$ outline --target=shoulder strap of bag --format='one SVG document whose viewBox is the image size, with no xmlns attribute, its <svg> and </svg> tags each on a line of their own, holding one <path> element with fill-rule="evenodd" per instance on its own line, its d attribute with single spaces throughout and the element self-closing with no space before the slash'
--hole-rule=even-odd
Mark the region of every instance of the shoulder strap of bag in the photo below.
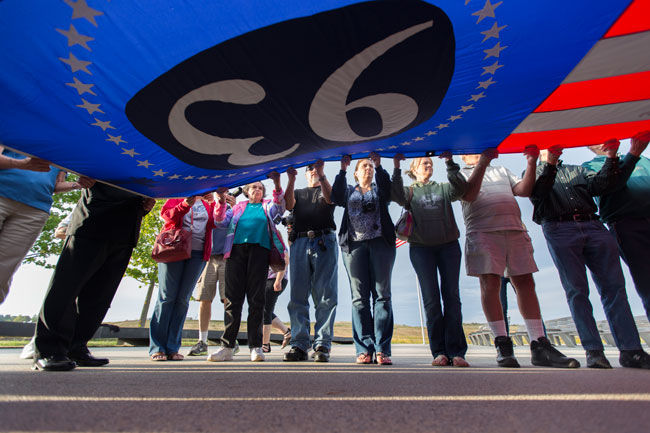
<svg viewBox="0 0 650 433">
<path fill-rule="evenodd" d="M 413 196 L 413 186 L 409 186 L 409 195 L 406 207 L 406 209 L 410 211 L 411 209 L 411 203 Z"/>
</svg>

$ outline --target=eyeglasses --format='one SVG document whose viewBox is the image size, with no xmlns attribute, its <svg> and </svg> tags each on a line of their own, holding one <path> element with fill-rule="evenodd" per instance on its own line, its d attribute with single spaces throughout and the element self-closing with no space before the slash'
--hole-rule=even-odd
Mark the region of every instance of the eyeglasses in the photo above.
<svg viewBox="0 0 650 433">
<path fill-rule="evenodd" d="M 315 170 L 315 166 L 311 165 L 307 165 L 309 166 L 306 166 L 306 170 L 309 171 Z"/>
</svg>

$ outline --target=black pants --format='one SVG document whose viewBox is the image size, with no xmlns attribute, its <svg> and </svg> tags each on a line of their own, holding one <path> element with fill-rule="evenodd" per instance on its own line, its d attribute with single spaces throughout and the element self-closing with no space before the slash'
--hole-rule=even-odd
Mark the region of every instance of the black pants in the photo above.
<svg viewBox="0 0 650 433">
<path fill-rule="evenodd" d="M 105 316 L 129 262 L 133 246 L 128 244 L 114 245 L 108 240 L 99 240 L 67 236 L 64 247 L 56 266 L 41 309 L 36 329 L 36 338 L 35 342 L 37 357 L 46 357 L 54 355 L 63 355 L 86 350 L 86 345 L 95 333 Z"/>
<path fill-rule="evenodd" d="M 222 338 L 224 347 L 234 348 L 241 323 L 241 316 L 243 304 L 246 298 L 249 306 L 247 323 L 248 343 L 250 348 L 262 346 L 262 327 L 265 298 L 265 283 L 267 278 L 269 263 L 269 250 L 256 244 L 234 244 L 230 256 L 226 261 L 226 288 L 225 292 L 226 300 L 224 304 L 224 320 L 225 330 Z"/>
<path fill-rule="evenodd" d="M 287 279 L 282 279 L 282 290 L 276 292 L 274 289 L 275 278 L 266 280 L 265 291 L 265 297 L 264 316 L 263 325 L 269 325 L 272 323 L 273 319 L 277 317 L 274 313 L 275 306 L 277 302 L 279 295 L 283 292 L 286 287 L 288 283 Z"/>
</svg>

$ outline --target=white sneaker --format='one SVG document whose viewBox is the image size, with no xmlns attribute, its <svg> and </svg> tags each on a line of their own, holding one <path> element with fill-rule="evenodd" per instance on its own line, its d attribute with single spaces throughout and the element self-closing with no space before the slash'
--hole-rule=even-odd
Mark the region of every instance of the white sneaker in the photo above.
<svg viewBox="0 0 650 433">
<path fill-rule="evenodd" d="M 19 355 L 21 359 L 33 359 L 35 355 L 35 337 L 32 337 L 32 338 L 29 343 L 25 345 L 20 355 Z"/>
<path fill-rule="evenodd" d="M 207 361 L 215 362 L 232 361 L 233 359 L 233 348 L 221 347 L 220 349 L 207 356 Z"/>
<path fill-rule="evenodd" d="M 251 361 L 256 362 L 264 361 L 265 359 L 262 348 L 260 347 L 250 348 Z"/>
</svg>

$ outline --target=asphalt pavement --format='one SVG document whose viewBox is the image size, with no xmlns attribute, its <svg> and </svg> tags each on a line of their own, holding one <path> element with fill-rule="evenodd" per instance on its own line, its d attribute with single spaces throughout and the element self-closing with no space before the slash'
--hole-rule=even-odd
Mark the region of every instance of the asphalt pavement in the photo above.
<svg viewBox="0 0 650 433">
<path fill-rule="evenodd" d="M 30 361 L 19 360 L 19 349 L 0 349 L 0 431 L 149 432 L 443 432 L 647 432 L 650 424 L 650 372 L 618 367 L 616 349 L 605 352 L 615 368 L 607 371 L 587 369 L 570 370 L 531 367 L 528 348 L 515 348 L 522 369 L 505 369 L 496 367 L 493 348 L 471 346 L 467 357 L 471 368 L 432 367 L 428 347 L 419 345 L 393 345 L 393 366 L 355 365 L 353 346 L 334 346 L 331 362 L 326 364 L 310 362 L 282 363 L 280 347 L 274 346 L 265 363 L 248 362 L 248 353 L 238 354 L 233 362 L 211 363 L 202 358 L 186 358 L 185 362 L 149 362 L 146 348 L 95 348 L 94 355 L 110 357 L 110 365 L 97 368 L 79 368 L 70 372 L 35 372 L 30 370 Z M 585 363 L 583 350 L 562 348 L 564 352 Z"/>
</svg>

